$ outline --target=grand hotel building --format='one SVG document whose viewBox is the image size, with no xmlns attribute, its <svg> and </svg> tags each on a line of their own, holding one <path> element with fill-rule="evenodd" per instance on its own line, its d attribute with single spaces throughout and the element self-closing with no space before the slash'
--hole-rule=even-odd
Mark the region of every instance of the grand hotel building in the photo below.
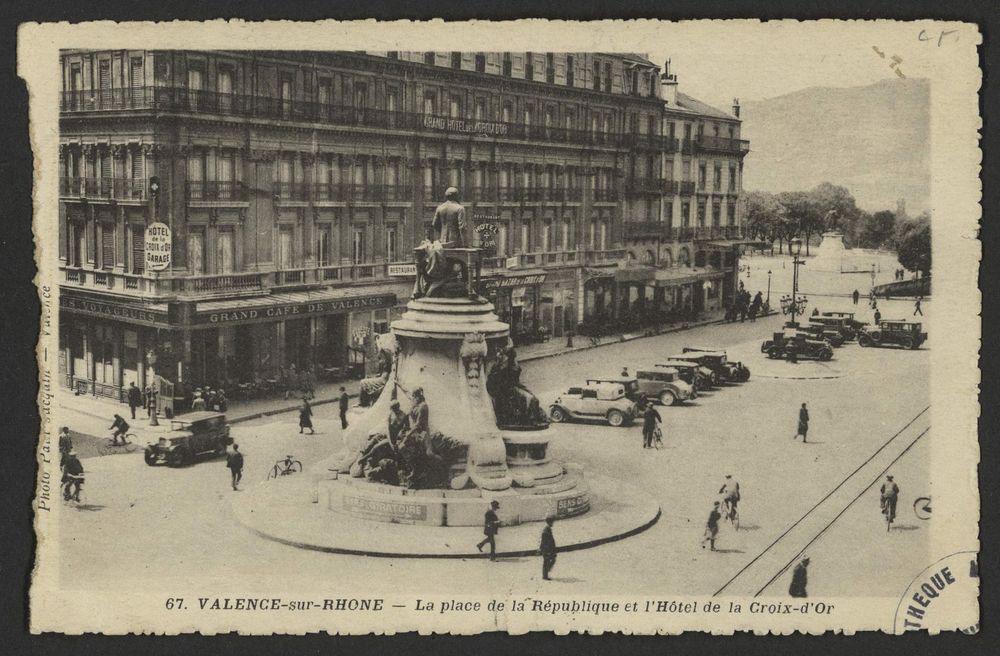
<svg viewBox="0 0 1000 656">
<path fill-rule="evenodd" d="M 590 53 L 155 51 L 66 51 L 62 53 L 63 90 L 60 119 L 60 367 L 65 384 L 85 393 L 118 397 L 131 381 L 218 385 L 275 375 L 284 367 L 357 368 L 371 339 L 403 310 L 412 288 L 412 249 L 423 237 L 448 185 L 457 187 L 473 224 L 494 224 L 496 248 L 485 260 L 483 288 L 517 335 L 533 335 L 541 329 L 555 335 L 630 316 L 647 304 L 712 310 L 733 287 L 733 247 L 740 235 L 739 184 L 747 142 L 739 140 L 739 120 L 676 92 L 676 78 L 640 55 Z M 170 266 L 165 271 L 144 271 L 145 229 L 153 221 L 170 226 Z"/>
</svg>

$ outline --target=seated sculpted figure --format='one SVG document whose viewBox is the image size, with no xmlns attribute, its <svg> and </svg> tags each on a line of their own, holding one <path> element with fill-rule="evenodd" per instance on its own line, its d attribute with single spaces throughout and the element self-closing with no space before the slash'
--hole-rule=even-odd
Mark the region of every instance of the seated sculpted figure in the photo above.
<svg viewBox="0 0 1000 656">
<path fill-rule="evenodd" d="M 516 353 L 511 345 L 499 353 L 496 362 L 487 377 L 487 390 L 493 400 L 497 422 L 500 427 L 539 427 L 548 425 L 548 420 L 537 399 L 520 381 L 521 369 L 516 360 Z"/>
</svg>

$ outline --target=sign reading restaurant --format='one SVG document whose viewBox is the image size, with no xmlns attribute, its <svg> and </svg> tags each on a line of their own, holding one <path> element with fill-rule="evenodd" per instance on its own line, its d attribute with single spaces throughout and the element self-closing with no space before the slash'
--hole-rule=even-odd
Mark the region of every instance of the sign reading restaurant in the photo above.
<svg viewBox="0 0 1000 656">
<path fill-rule="evenodd" d="M 479 121 L 471 121 L 427 115 L 423 119 L 423 128 L 452 132 L 502 136 L 506 136 L 509 131 L 509 127 L 506 123 Z"/>
<path fill-rule="evenodd" d="M 247 307 L 207 312 L 198 312 L 195 316 L 195 323 L 221 324 L 226 323 L 263 321 L 288 317 L 305 316 L 319 314 L 333 314 L 361 310 L 381 309 L 394 306 L 397 300 L 394 293 L 352 298 L 321 300 L 297 303 L 271 305 L 260 307 Z"/>
</svg>

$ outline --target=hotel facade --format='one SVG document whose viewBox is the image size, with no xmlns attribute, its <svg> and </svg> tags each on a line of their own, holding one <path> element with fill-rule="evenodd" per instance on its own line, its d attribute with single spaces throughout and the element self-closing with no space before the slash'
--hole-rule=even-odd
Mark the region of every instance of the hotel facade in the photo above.
<svg viewBox="0 0 1000 656">
<path fill-rule="evenodd" d="M 747 143 L 739 138 L 739 120 L 676 92 L 676 79 L 641 55 L 588 53 L 157 51 L 66 51 L 61 54 L 63 85 L 60 120 L 60 369 L 62 383 L 82 393 L 120 398 L 129 384 L 167 383 L 174 392 L 199 385 L 225 386 L 274 376 L 291 367 L 360 375 L 372 357 L 373 338 L 404 310 L 413 285 L 412 249 L 426 237 L 433 214 L 449 185 L 459 189 L 476 245 L 489 234 L 481 287 L 518 339 L 561 336 L 639 317 L 715 309 L 732 291 L 741 226 L 740 183 Z"/>
</svg>

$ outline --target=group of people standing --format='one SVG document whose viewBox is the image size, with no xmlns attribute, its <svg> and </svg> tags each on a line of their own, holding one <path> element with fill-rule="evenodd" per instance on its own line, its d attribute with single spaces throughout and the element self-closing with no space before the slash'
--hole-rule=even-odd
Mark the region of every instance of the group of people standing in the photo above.
<svg viewBox="0 0 1000 656">
<path fill-rule="evenodd" d="M 141 407 L 146 409 L 148 418 L 157 410 L 157 399 L 158 393 L 155 387 L 151 385 L 147 385 L 142 389 L 136 386 L 135 382 L 131 382 L 126 395 L 127 402 L 129 406 L 132 420 L 136 419 L 136 409 Z"/>
<path fill-rule="evenodd" d="M 191 406 L 191 411 L 207 411 L 226 412 L 228 408 L 228 400 L 223 389 L 214 390 L 207 387 L 203 390 L 199 387 L 194 390 Z"/>
<path fill-rule="evenodd" d="M 739 289 L 732 301 L 728 306 L 725 318 L 727 322 L 734 322 L 739 318 L 740 322 L 745 322 L 748 316 L 753 323 L 757 316 L 761 313 L 763 306 L 763 294 L 759 291 L 751 297 L 750 291 L 745 290 L 741 281 Z"/>
</svg>

